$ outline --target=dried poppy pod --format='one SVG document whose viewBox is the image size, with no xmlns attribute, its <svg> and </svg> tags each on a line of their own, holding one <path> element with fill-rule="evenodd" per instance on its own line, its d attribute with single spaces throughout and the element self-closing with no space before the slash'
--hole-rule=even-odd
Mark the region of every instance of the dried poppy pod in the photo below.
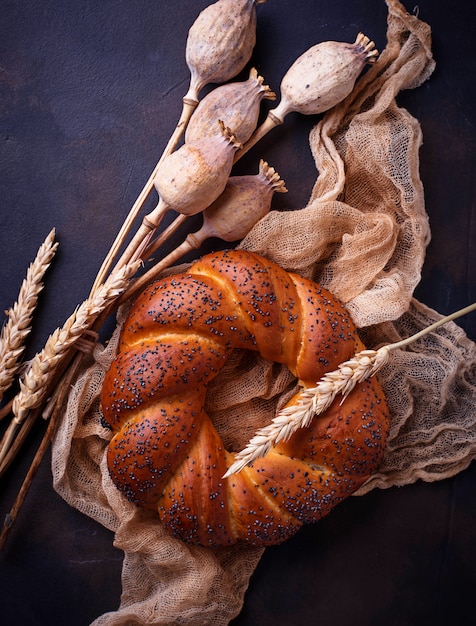
<svg viewBox="0 0 476 626">
<path fill-rule="evenodd" d="M 300 56 L 287 71 L 281 83 L 281 100 L 277 107 L 269 112 L 266 119 L 240 152 L 240 156 L 248 150 L 269 131 L 276 126 L 282 124 L 286 115 L 293 111 L 308 115 L 321 113 L 335 106 L 350 94 L 359 75 L 367 63 L 374 63 L 378 55 L 375 44 L 367 37 L 360 32 L 353 44 L 331 41 L 322 42 L 312 47 Z"/>
<path fill-rule="evenodd" d="M 276 95 L 264 81 L 263 77 L 259 76 L 256 69 L 252 67 L 247 81 L 230 83 L 216 88 L 204 97 L 193 114 L 188 125 L 185 135 L 185 141 L 190 142 L 216 133 L 218 129 L 217 124 L 218 119 L 222 119 L 227 127 L 232 128 L 238 141 L 245 143 L 251 136 L 257 126 L 260 109 L 260 104 L 263 99 L 276 100 Z"/>
<path fill-rule="evenodd" d="M 331 41 L 323 42 L 311 48 L 296 60 L 284 77 L 281 84 L 281 101 L 278 107 L 272 113 L 282 121 L 289 112 L 296 111 L 306 115 L 321 113 L 333 107 L 351 93 L 357 78 L 366 64 L 375 62 L 378 53 L 373 42 L 360 32 L 353 44 L 343 43 Z"/>
<path fill-rule="evenodd" d="M 185 99 L 198 101 L 198 95 L 200 91 L 206 84 L 226 82 L 235 76 L 243 69 L 250 58 L 256 41 L 256 5 L 266 2 L 266 0 L 219 0 L 204 9 L 197 18 L 189 31 L 186 47 L 186 61 L 191 74 L 190 87 Z"/>
<path fill-rule="evenodd" d="M 261 159 L 257 175 L 234 176 L 229 178 L 224 190 L 214 203 L 205 209 L 203 226 L 199 232 L 194 235 L 201 243 L 205 238 L 216 237 L 228 242 L 236 241 L 245 237 L 254 225 L 269 212 L 274 193 L 286 193 L 287 189 L 284 182 L 274 168 L 270 167 L 267 162 Z"/>
<path fill-rule="evenodd" d="M 216 135 L 182 145 L 179 149 L 168 156 L 159 164 L 154 182 L 164 210 L 171 209 L 185 215 L 193 215 L 202 211 L 216 199 L 224 189 L 232 167 L 234 154 L 241 146 L 232 132 L 219 120 L 220 133 Z"/>
</svg>

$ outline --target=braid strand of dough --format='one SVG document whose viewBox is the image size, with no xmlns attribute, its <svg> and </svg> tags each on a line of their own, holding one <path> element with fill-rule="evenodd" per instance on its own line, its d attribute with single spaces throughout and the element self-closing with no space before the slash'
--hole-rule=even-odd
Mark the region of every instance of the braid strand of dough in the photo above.
<svg viewBox="0 0 476 626">
<path fill-rule="evenodd" d="M 267 360 L 286 364 L 304 387 L 311 387 L 326 373 L 364 348 L 345 307 L 321 286 L 284 270 L 256 254 L 242 251 L 228 251 L 205 256 L 185 273 L 164 278 L 150 285 L 135 302 L 124 326 L 117 355 L 105 379 L 100 400 L 105 421 L 115 432 L 106 452 L 111 479 L 127 498 L 141 506 L 157 510 L 164 525 L 178 538 L 203 545 L 228 545 L 240 540 L 262 546 L 278 543 L 293 535 L 304 523 L 316 522 L 357 489 L 376 470 L 383 454 L 388 428 L 388 411 L 384 395 L 375 377 L 358 386 L 343 400 L 335 400 L 329 409 L 291 437 L 270 450 L 268 454 L 234 476 L 222 478 L 235 456 L 227 450 L 204 408 L 207 384 L 218 374 L 232 350 L 239 348 L 258 351 Z M 298 394 L 288 404 L 297 403 Z"/>
</svg>

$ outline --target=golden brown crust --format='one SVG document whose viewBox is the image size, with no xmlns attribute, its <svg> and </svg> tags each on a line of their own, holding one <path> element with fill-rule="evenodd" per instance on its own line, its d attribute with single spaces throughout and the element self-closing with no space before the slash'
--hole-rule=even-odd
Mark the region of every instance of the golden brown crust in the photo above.
<svg viewBox="0 0 476 626">
<path fill-rule="evenodd" d="M 108 467 L 113 480 L 129 499 L 145 507 L 156 508 L 165 527 L 184 540 L 205 545 L 228 545 L 239 540 L 258 545 L 272 545 L 294 534 L 302 524 L 318 520 L 359 487 L 377 467 L 383 453 L 388 426 L 388 412 L 383 394 L 375 377 L 354 389 L 343 403 L 338 398 L 325 413 L 260 459 L 234 477 L 222 478 L 233 460 L 203 408 L 207 383 L 216 376 L 233 348 L 246 348 L 259 351 L 264 358 L 286 364 L 305 386 L 314 386 L 318 379 L 363 348 L 347 310 L 326 290 L 250 252 L 230 251 L 204 257 L 190 268 L 188 273 L 162 279 L 147 288 L 135 303 L 124 326 L 118 354 L 105 379 L 101 399 L 104 418 L 115 432 L 108 450 Z"/>
</svg>

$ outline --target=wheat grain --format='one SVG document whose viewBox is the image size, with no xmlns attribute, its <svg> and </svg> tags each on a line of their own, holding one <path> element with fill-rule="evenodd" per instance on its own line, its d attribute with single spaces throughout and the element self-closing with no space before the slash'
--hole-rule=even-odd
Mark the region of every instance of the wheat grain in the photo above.
<svg viewBox="0 0 476 626">
<path fill-rule="evenodd" d="M 351 359 L 340 364 L 337 370 L 326 373 L 315 387 L 302 389 L 297 403 L 283 408 L 275 417 L 270 424 L 258 430 L 245 448 L 236 455 L 234 462 L 223 476 L 227 477 L 240 471 L 246 466 L 267 454 L 271 447 L 282 441 L 286 441 L 297 430 L 308 426 L 314 417 L 324 412 L 339 394 L 345 399 L 356 384 L 375 374 L 388 361 L 389 347 L 385 346 L 377 350 L 364 350 L 358 353 Z"/>
<path fill-rule="evenodd" d="M 7 313 L 8 319 L 2 329 L 0 340 L 0 400 L 11 385 L 20 367 L 20 358 L 24 351 L 26 338 L 31 330 L 31 323 L 34 311 L 37 305 L 39 295 L 44 285 L 42 281 L 45 273 L 52 261 L 58 244 L 54 242 L 55 230 L 52 229 L 40 247 L 33 262 L 29 266 L 26 276 L 22 283 L 17 300 Z"/>
<path fill-rule="evenodd" d="M 127 264 L 108 278 L 105 283 L 99 286 L 91 297 L 84 301 L 66 321 L 62 328 L 56 329 L 49 337 L 42 351 L 35 356 L 30 363 L 28 369 L 20 381 L 20 391 L 14 399 L 13 404 L 14 421 L 21 423 L 27 415 L 29 410 L 38 406 L 44 398 L 44 394 L 53 375 L 59 363 L 75 343 L 91 326 L 96 319 L 125 289 L 131 276 L 137 271 L 139 263 Z"/>
</svg>

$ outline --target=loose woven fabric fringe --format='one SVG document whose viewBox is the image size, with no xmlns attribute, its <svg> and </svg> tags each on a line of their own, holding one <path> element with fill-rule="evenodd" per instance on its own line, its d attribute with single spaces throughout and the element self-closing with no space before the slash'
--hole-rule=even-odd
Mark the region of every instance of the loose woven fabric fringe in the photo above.
<svg viewBox="0 0 476 626">
<path fill-rule="evenodd" d="M 396 105 L 395 96 L 403 89 L 415 88 L 428 79 L 433 70 L 430 27 L 407 13 L 397 0 L 388 0 L 388 44 L 375 65 L 358 82 L 358 86 L 348 99 L 325 116 L 311 133 L 310 143 L 317 166 L 316 181 L 308 206 L 298 211 L 272 212 L 256 226 L 241 244 L 296 272 L 320 282 L 346 303 L 367 345 L 374 348 L 410 335 L 441 317 L 412 298 L 418 283 L 430 234 L 419 171 L 418 152 L 422 137 L 418 122 Z M 124 551 L 122 599 L 118 610 L 96 618 L 94 626 L 148 624 L 225 625 L 240 611 L 249 579 L 262 553 L 261 549 L 239 546 L 215 550 L 188 546 L 167 536 L 152 513 L 138 511 L 111 485 L 105 465 L 105 449 L 111 433 L 101 427 L 98 397 L 104 374 L 114 356 L 121 317 L 114 336 L 106 348 L 98 345 L 70 394 L 66 413 L 54 442 L 52 464 L 55 489 L 68 503 L 115 532 L 115 545 Z M 392 423 L 386 454 L 379 472 L 358 493 L 379 487 L 408 484 L 418 479 L 440 480 L 464 469 L 476 455 L 476 347 L 455 324 L 449 324 L 403 351 L 395 352 L 380 376 L 391 409 Z M 207 408 L 228 448 L 240 450 L 259 427 L 268 422 L 295 389 L 296 382 L 284 367 L 269 363 L 252 354 L 236 352 L 213 384 Z"/>
</svg>

